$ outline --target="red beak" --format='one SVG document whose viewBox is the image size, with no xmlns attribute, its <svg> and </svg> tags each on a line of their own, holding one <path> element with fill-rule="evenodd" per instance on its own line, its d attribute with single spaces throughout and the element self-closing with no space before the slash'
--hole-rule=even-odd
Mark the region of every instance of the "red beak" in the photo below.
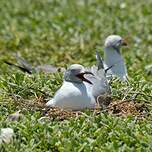
<svg viewBox="0 0 152 152">
<path fill-rule="evenodd" d="M 94 74 L 88 71 L 84 72 L 83 72 L 76 75 L 77 77 L 83 81 L 88 82 L 90 84 L 91 84 L 93 83 L 84 77 L 85 74 L 89 74 L 94 75 Z"/>
</svg>

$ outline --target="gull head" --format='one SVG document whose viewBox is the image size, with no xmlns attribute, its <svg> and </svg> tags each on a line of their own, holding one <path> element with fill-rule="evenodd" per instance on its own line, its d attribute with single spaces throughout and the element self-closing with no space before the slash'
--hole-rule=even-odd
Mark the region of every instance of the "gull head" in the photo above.
<svg viewBox="0 0 152 152">
<path fill-rule="evenodd" d="M 117 35 L 111 35 L 107 37 L 105 41 L 105 45 L 104 43 L 105 48 L 109 48 L 118 49 L 122 46 L 126 46 L 127 45 L 127 41 L 126 43 L 125 38 L 124 40 L 121 36 Z"/>
<path fill-rule="evenodd" d="M 89 80 L 84 77 L 85 74 L 89 74 L 94 75 L 90 72 L 85 70 L 85 69 L 82 65 L 78 64 L 72 64 L 66 71 L 64 75 L 64 80 L 66 81 L 78 83 L 82 83 L 84 81 L 90 84 L 92 84 Z"/>
</svg>

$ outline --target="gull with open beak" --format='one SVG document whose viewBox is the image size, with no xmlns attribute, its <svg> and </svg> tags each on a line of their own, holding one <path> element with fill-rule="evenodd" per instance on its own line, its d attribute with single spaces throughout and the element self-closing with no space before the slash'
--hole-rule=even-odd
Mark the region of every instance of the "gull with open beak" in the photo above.
<svg viewBox="0 0 152 152">
<path fill-rule="evenodd" d="M 57 107 L 68 110 L 80 110 L 86 108 L 94 108 L 96 103 L 91 91 L 90 86 L 91 84 L 92 86 L 92 82 L 86 78 L 85 79 L 85 75 L 94 75 L 90 72 L 85 70 L 85 68 L 81 65 L 77 64 L 73 64 L 67 69 L 64 75 L 64 81 L 61 87 L 55 94 L 54 98 L 47 102 L 46 105 L 47 106 L 53 107 Z"/>
<path fill-rule="evenodd" d="M 122 46 L 126 46 L 127 44 L 125 40 L 121 37 L 117 35 L 111 35 L 106 38 L 104 46 L 105 46 L 104 55 L 104 63 L 105 63 L 104 67 L 105 69 L 111 67 L 109 71 L 108 69 L 107 75 L 112 75 L 116 76 L 121 80 L 125 80 L 123 81 L 127 80 L 128 73 L 127 75 L 127 69 L 123 58 L 120 52 L 121 45 Z"/>
</svg>

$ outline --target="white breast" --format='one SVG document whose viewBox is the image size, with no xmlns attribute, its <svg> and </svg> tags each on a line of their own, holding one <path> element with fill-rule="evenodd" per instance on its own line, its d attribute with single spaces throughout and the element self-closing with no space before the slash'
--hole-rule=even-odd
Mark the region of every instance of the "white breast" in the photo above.
<svg viewBox="0 0 152 152">
<path fill-rule="evenodd" d="M 61 87 L 56 93 L 53 100 L 54 103 L 51 105 L 56 106 L 64 109 L 77 110 L 78 110 L 86 108 L 93 108 L 95 105 L 95 100 L 90 91 L 91 91 L 89 87 L 88 87 L 86 83 L 73 83 L 65 81 Z"/>
</svg>

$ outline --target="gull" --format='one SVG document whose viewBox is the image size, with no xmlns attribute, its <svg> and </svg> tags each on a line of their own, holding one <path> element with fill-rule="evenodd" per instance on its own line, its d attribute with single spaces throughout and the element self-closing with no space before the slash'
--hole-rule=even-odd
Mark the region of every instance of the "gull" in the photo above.
<svg viewBox="0 0 152 152">
<path fill-rule="evenodd" d="M 81 110 L 87 108 L 94 108 L 96 103 L 95 100 L 94 96 L 92 94 L 90 85 L 92 85 L 92 82 L 86 78 L 85 79 L 84 75 L 88 75 L 93 74 L 90 72 L 85 70 L 85 69 L 82 65 L 78 64 L 72 64 L 66 71 L 64 75 L 64 80 L 62 85 L 51 100 L 46 103 L 46 106 L 54 107 L 58 107 L 62 109 L 69 110 Z"/>
<path fill-rule="evenodd" d="M 109 100 L 106 100 L 109 94 L 110 95 L 111 94 L 111 90 L 110 86 L 106 77 L 106 72 L 104 68 L 102 59 L 97 51 L 96 54 L 97 65 L 90 68 L 85 68 L 81 65 L 77 64 L 74 64 L 69 67 L 66 72 L 65 72 L 63 85 L 61 87 L 55 94 L 54 98 L 47 102 L 45 106 L 58 107 L 63 109 L 74 110 L 81 110 L 87 108 L 94 108 L 96 104 L 97 103 L 98 103 L 103 107 L 107 106 L 109 104 Z"/>
<path fill-rule="evenodd" d="M 128 44 L 125 41 L 121 36 L 117 35 L 111 35 L 107 37 L 104 44 L 105 49 L 104 50 L 104 67 L 105 69 L 110 67 L 109 71 L 108 69 L 107 75 L 110 75 L 118 77 L 121 81 L 122 80 L 126 81 L 128 76 L 127 71 L 127 69 L 123 58 L 120 52 L 120 50 L 121 46 L 125 46 Z"/>
<path fill-rule="evenodd" d="M 60 67 L 58 68 L 54 66 L 45 64 L 44 65 L 40 65 L 36 66 L 35 67 L 30 64 L 23 58 L 17 55 L 15 55 L 15 57 L 19 65 L 17 65 L 8 61 L 4 61 L 5 64 L 6 62 L 6 64 L 17 68 L 24 72 L 28 73 L 29 74 L 37 73 L 42 72 L 49 73 L 64 72 L 65 70 L 65 69 L 61 67 L 60 69 Z"/>
</svg>

